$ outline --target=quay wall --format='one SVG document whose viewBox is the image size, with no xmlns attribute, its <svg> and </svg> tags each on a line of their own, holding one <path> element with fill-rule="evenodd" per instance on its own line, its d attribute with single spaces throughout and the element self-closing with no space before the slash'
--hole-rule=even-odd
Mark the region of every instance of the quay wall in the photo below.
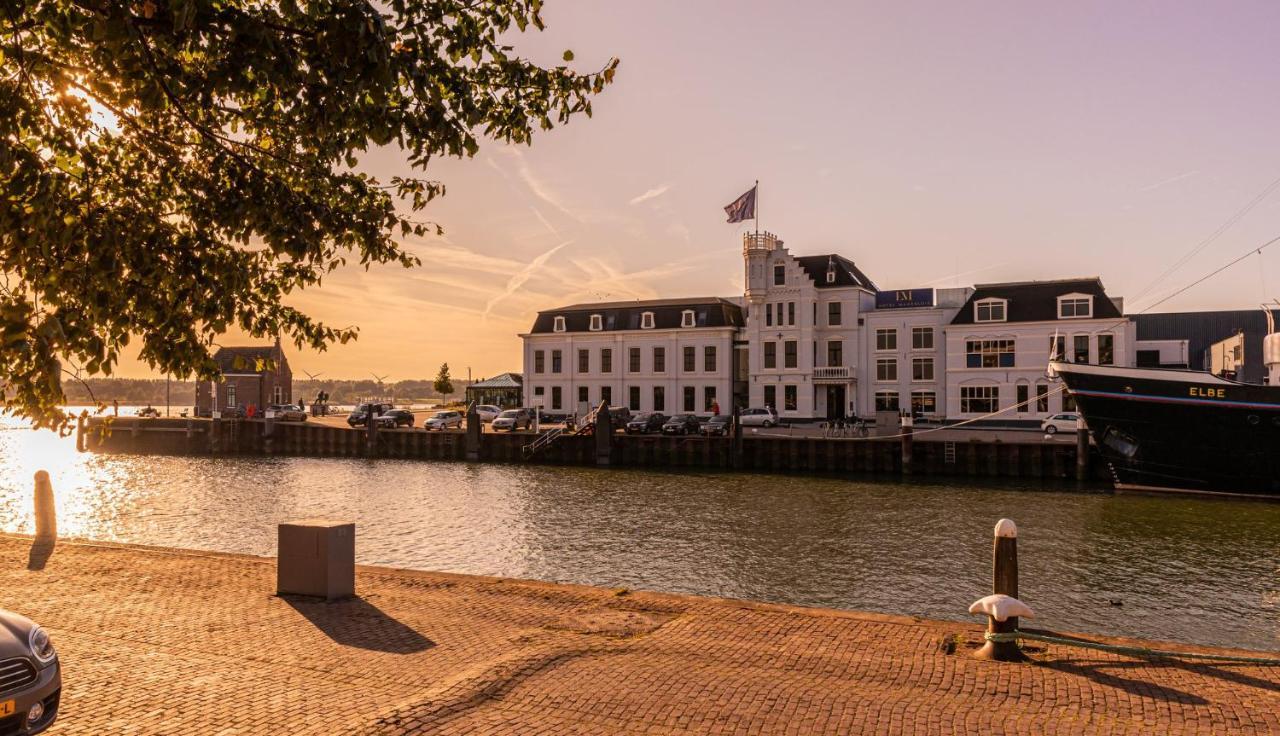
<svg viewBox="0 0 1280 736">
<path fill-rule="evenodd" d="M 604 447 L 603 438 L 590 435 L 564 435 L 529 458 L 523 449 L 536 438 L 533 434 L 485 432 L 468 438 L 466 431 L 378 430 L 371 446 L 367 430 L 308 423 L 268 422 L 264 420 L 144 419 L 120 417 L 107 423 L 93 418 L 77 431 L 78 448 L 89 452 L 195 455 L 258 455 L 471 461 L 560 465 L 721 469 L 774 472 L 851 473 L 874 475 L 941 476 L 1111 480 L 1105 462 L 1090 456 L 1083 470 L 1076 463 L 1077 445 L 1062 443 L 980 441 L 949 442 L 918 439 L 906 443 L 896 438 L 839 439 L 795 437 L 701 437 L 613 434 Z"/>
</svg>

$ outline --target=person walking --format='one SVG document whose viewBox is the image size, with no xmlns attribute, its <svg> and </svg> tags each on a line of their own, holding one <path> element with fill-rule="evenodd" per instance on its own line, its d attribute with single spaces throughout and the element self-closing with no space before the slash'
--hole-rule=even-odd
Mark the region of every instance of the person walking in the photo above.
<svg viewBox="0 0 1280 736">
<path fill-rule="evenodd" d="M 713 399 L 711 406 L 711 410 L 712 414 L 717 416 L 720 415 L 720 406 L 717 400 Z"/>
<path fill-rule="evenodd" d="M 114 416 L 119 417 L 119 404 L 118 400 L 113 400 L 112 405 L 113 403 L 113 412 Z"/>
</svg>

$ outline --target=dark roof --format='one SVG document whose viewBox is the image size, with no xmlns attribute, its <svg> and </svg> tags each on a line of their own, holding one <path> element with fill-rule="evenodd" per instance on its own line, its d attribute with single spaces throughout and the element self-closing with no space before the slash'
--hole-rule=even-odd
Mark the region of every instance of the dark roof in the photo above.
<svg viewBox="0 0 1280 736">
<path fill-rule="evenodd" d="M 876 291 L 877 287 L 851 260 L 837 254 L 811 256 L 797 256 L 796 260 L 815 284 L 816 288 L 833 288 L 854 286 Z M 830 284 L 827 280 L 827 273 L 830 268 L 834 268 L 836 275 L 835 281 Z"/>
<path fill-rule="evenodd" d="M 522 385 L 522 374 L 507 372 L 481 381 L 474 382 L 467 387 L 469 389 L 492 388 L 520 388 Z"/>
<path fill-rule="evenodd" d="M 275 359 L 275 346 L 266 346 L 242 347 L 222 347 L 214 354 L 213 358 L 222 372 L 239 373 L 265 372 L 270 369 L 269 362 Z"/>
<path fill-rule="evenodd" d="M 983 299 L 998 298 L 1007 300 L 1006 322 L 1058 321 L 1057 297 L 1069 294 L 1079 293 L 1093 296 L 1093 319 L 1123 318 L 1120 311 L 1107 294 L 1100 279 L 1090 278 L 1047 281 L 1034 281 L 976 285 L 968 300 L 952 320 L 951 324 L 974 324 L 974 303 Z"/>
<path fill-rule="evenodd" d="M 743 324 L 742 312 L 739 306 L 721 297 L 695 298 L 577 304 L 539 312 L 530 333 L 554 333 L 554 317 L 565 316 L 566 332 L 589 332 L 591 314 L 601 314 L 604 331 L 641 330 L 641 313 L 654 312 L 655 329 L 680 328 L 683 310 L 694 310 L 696 327 L 737 327 Z"/>
</svg>

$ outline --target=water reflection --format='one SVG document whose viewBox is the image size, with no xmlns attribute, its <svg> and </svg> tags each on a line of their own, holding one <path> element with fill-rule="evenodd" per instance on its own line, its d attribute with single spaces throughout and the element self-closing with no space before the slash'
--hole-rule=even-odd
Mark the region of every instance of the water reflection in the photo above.
<svg viewBox="0 0 1280 736">
<path fill-rule="evenodd" d="M 1081 493 L 1012 486 L 982 487 L 956 483 L 892 483 L 810 477 L 635 471 L 414 462 L 276 458 L 225 459 L 80 455 L 71 440 L 0 421 L 0 530 L 31 532 L 32 474 L 48 468 L 57 493 L 60 530 L 68 536 L 263 554 L 274 553 L 275 523 L 295 517 L 330 516 L 355 520 L 362 563 L 643 588 L 961 619 L 968 603 L 989 588 L 990 527 L 999 516 L 1015 518 L 1021 527 L 1022 594 L 1048 627 L 1279 650 L 1280 505 Z"/>
</svg>

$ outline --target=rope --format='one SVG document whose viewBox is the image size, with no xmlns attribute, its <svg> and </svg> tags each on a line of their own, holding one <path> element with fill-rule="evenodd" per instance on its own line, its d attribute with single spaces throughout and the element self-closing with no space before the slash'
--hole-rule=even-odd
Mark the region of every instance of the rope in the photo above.
<svg viewBox="0 0 1280 736">
<path fill-rule="evenodd" d="M 988 641 L 999 643 L 1012 642 L 1022 639 L 1108 652 L 1130 656 L 1171 658 L 1260 665 L 1265 666 L 1280 666 L 1280 658 L 1274 658 L 1192 653 L 1139 647 L 1112 645 L 1085 640 L 1019 631 L 1003 633 L 986 632 L 984 638 Z"/>
</svg>

